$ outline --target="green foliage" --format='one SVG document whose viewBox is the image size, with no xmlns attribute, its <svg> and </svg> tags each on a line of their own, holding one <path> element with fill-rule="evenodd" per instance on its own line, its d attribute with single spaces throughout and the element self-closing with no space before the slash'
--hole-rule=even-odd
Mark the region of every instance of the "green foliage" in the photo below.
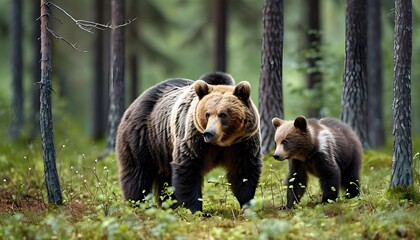
<svg viewBox="0 0 420 240">
<path fill-rule="evenodd" d="M 360 197 L 350 200 L 340 197 L 336 203 L 326 204 L 319 204 L 321 197 L 317 181 L 312 181 L 305 187 L 307 191 L 300 204 L 293 210 L 279 210 L 285 203 L 287 163 L 274 161 L 268 156 L 264 159 L 265 166 L 255 199 L 243 210 L 239 210 L 239 205 L 230 190 L 230 185 L 227 181 L 223 169 L 216 169 L 208 175 L 204 185 L 203 203 L 205 212 L 212 214 L 212 218 L 203 218 L 200 213 L 192 214 L 186 209 L 174 206 L 176 202 L 172 197 L 173 191 L 171 187 L 166 188 L 161 206 L 157 206 L 151 194 L 139 202 L 129 203 L 122 200 L 117 177 L 117 167 L 113 155 L 101 161 L 95 160 L 95 154 L 99 152 L 100 147 L 96 143 L 68 140 L 58 148 L 58 168 L 63 191 L 64 206 L 50 206 L 46 204 L 45 189 L 42 171 L 42 158 L 39 144 L 1 144 L 0 169 L 0 197 L 0 238 L 17 239 L 48 239 L 52 238 L 73 239 L 265 239 L 331 239 L 345 236 L 349 238 L 412 238 L 420 233 L 420 227 L 417 220 L 420 210 L 416 201 L 406 200 L 394 195 L 390 198 L 388 192 L 391 156 L 378 152 L 370 151 L 366 153 L 361 184 L 362 193 Z M 413 196 L 418 196 L 418 192 L 412 190 Z"/>
</svg>

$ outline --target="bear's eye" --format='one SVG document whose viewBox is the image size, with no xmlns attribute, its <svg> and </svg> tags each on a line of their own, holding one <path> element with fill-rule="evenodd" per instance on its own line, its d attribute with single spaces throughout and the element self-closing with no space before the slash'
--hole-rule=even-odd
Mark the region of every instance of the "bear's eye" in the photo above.
<svg viewBox="0 0 420 240">
<path fill-rule="evenodd" d="M 219 117 L 222 118 L 222 119 L 227 117 L 227 114 L 226 113 L 223 113 L 219 114 Z"/>
<path fill-rule="evenodd" d="M 285 140 L 282 140 L 281 144 L 283 145 L 287 145 L 289 143 L 288 140 L 284 139 Z"/>
<path fill-rule="evenodd" d="M 208 119 L 210 116 L 210 115 L 211 114 L 207 113 L 206 112 L 205 117 L 207 121 Z"/>
</svg>

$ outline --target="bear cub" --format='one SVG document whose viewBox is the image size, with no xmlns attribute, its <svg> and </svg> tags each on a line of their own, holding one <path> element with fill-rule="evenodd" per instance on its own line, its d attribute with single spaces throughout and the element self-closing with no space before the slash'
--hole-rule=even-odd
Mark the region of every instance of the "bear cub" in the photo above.
<svg viewBox="0 0 420 240">
<path fill-rule="evenodd" d="M 289 165 L 289 172 L 286 180 L 287 190 L 287 204 L 284 208 L 288 209 L 293 208 L 294 204 L 298 204 L 306 189 L 309 173 L 319 178 L 321 188 L 323 193 L 322 198 L 322 203 L 337 200 L 340 186 L 346 191 L 346 198 L 352 198 L 359 195 L 360 177 L 363 150 L 361 142 L 351 128 L 344 123 L 338 120 L 329 118 L 319 119 L 307 119 L 303 116 L 299 116 L 293 121 L 289 121 L 276 118 L 272 118 L 272 124 L 276 130 L 275 135 L 276 148 L 273 157 L 277 160 L 283 160 L 288 159 Z"/>
</svg>

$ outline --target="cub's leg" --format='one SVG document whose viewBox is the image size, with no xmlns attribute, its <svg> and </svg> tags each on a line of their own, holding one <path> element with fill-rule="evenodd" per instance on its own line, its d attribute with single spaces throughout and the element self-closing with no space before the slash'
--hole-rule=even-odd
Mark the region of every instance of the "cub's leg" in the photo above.
<svg viewBox="0 0 420 240">
<path fill-rule="evenodd" d="M 356 164 L 353 164 L 349 166 L 350 167 L 343 172 L 342 171 L 341 182 L 346 192 L 346 198 L 352 198 L 358 196 L 360 192 L 360 166 Z"/>
<path fill-rule="evenodd" d="M 308 176 L 306 170 L 303 165 L 299 160 L 291 159 L 293 160 L 289 160 L 289 172 L 286 180 L 287 190 L 287 202 L 286 209 L 290 209 L 293 208 L 294 204 L 298 204 L 306 189 L 308 180 Z"/>
</svg>

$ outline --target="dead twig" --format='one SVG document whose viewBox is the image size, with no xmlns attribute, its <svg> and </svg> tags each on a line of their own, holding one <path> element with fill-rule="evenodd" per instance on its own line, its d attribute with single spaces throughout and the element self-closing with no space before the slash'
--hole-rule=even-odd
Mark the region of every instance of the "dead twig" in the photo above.
<svg viewBox="0 0 420 240">
<path fill-rule="evenodd" d="M 86 50 L 82 50 L 77 47 L 75 42 L 74 44 L 70 42 L 56 33 L 54 31 L 47 27 L 48 28 L 46 28 L 48 32 L 52 34 L 56 39 L 64 41 L 66 43 L 74 49 L 81 52 L 87 52 Z"/>
<path fill-rule="evenodd" d="M 85 31 L 93 34 L 93 33 L 92 29 L 103 30 L 109 29 L 113 30 L 122 27 L 126 26 L 136 20 L 136 18 L 129 20 L 126 22 L 122 24 L 114 26 L 108 22 L 107 24 L 103 24 L 90 21 L 86 20 L 80 20 L 76 19 L 62 8 L 59 6 L 51 2 L 44 3 L 48 8 L 53 7 L 57 9 L 64 14 L 69 18 L 81 29 Z M 64 41 L 66 43 L 74 49 L 81 52 L 88 52 L 85 50 L 81 50 L 83 49 L 78 48 L 76 43 L 72 43 L 65 38 L 61 36 L 55 32 L 51 29 L 47 27 L 47 31 L 57 39 L 60 40 Z M 44 16 L 50 17 L 51 15 L 47 13 L 39 17 L 37 20 Z M 61 23 L 64 23 L 58 19 L 54 17 L 55 19 Z"/>
<path fill-rule="evenodd" d="M 76 19 L 71 15 L 68 13 L 63 9 L 57 5 L 51 2 L 46 3 L 48 6 L 52 6 L 59 10 L 60 11 L 72 20 L 78 27 L 87 32 L 92 33 L 93 33 L 92 29 L 96 29 L 101 30 L 109 29 L 113 30 L 122 27 L 126 26 L 136 20 L 136 18 L 132 19 L 130 19 L 126 22 L 122 24 L 114 26 L 113 25 L 109 23 L 105 24 L 98 23 L 86 20 L 80 20 Z"/>
</svg>

